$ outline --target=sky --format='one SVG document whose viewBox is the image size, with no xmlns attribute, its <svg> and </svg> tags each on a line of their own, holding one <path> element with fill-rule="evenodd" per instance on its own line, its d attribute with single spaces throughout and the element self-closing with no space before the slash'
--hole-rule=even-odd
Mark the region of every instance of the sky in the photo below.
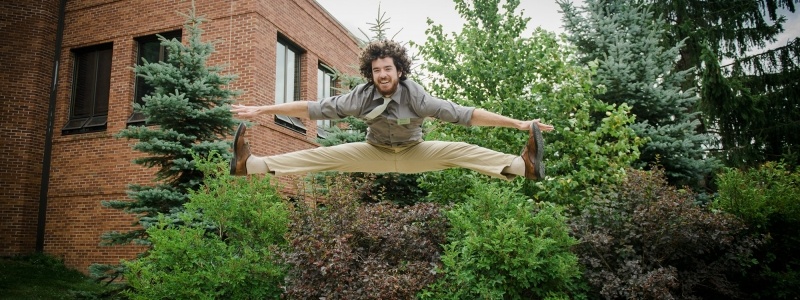
<svg viewBox="0 0 800 300">
<path fill-rule="evenodd" d="M 786 12 L 787 21 L 784 25 L 785 31 L 778 36 L 776 44 L 780 44 L 784 45 L 790 40 L 797 37 L 800 37 L 800 12 L 796 9 L 795 13 Z"/>
<path fill-rule="evenodd" d="M 385 17 L 389 19 L 388 29 L 388 36 L 396 35 L 394 39 L 401 42 L 415 41 L 422 44 L 426 38 L 425 31 L 427 27 L 426 19 L 430 18 L 437 24 L 442 25 L 445 33 L 449 33 L 460 30 L 463 22 L 456 11 L 453 0 L 315 0 L 355 35 L 363 40 L 367 39 L 359 30 L 371 35 L 369 23 L 375 23 L 377 19 L 380 5 L 380 11 L 386 13 Z M 557 33 L 563 33 L 560 9 L 555 0 L 521 0 L 518 9 L 524 16 L 532 18 L 528 24 L 528 33 L 538 27 Z M 800 35 L 800 12 L 786 15 L 788 20 L 784 25 L 785 31 L 777 37 L 777 42 L 773 45 L 784 45 L 790 40 Z M 577 6 L 583 5 L 583 0 L 574 0 L 573 3 Z"/>
<path fill-rule="evenodd" d="M 395 40 L 402 42 L 414 41 L 421 44 L 426 40 L 427 18 L 432 19 L 435 24 L 442 25 L 445 33 L 459 31 L 463 23 L 455 8 L 454 2 L 450 0 L 387 0 L 383 1 L 375 0 L 315 0 L 322 6 L 343 25 L 361 39 L 366 41 L 366 37 L 358 29 L 363 30 L 366 34 L 371 34 L 368 23 L 375 23 L 378 17 L 379 10 L 386 13 L 385 17 L 389 19 L 388 29 L 388 36 L 396 35 Z M 554 0 L 523 0 L 517 9 L 522 11 L 523 16 L 532 18 L 528 25 L 529 32 L 538 26 L 550 31 L 562 32 L 560 8 Z M 575 3 L 583 3 L 579 0 Z"/>
</svg>

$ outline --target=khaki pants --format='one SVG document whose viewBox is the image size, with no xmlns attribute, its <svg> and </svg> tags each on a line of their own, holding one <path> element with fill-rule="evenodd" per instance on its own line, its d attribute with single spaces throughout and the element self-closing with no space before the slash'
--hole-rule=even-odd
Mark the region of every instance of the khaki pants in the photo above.
<svg viewBox="0 0 800 300">
<path fill-rule="evenodd" d="M 510 165 L 517 156 L 504 153 L 462 142 L 424 141 L 409 146 L 397 147 L 380 146 L 364 142 L 341 144 L 341 145 L 304 150 L 273 156 L 261 157 L 271 172 L 278 176 L 325 171 L 359 172 L 378 173 L 394 172 L 403 173 L 417 173 L 457 167 L 470 169 L 489 176 L 510 180 L 517 176 L 512 174 L 502 174 L 503 169 Z"/>
</svg>

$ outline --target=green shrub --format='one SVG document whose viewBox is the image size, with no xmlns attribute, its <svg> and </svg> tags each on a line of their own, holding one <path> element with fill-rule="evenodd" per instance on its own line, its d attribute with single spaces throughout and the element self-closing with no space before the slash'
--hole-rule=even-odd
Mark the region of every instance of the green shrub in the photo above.
<svg viewBox="0 0 800 300">
<path fill-rule="evenodd" d="M 784 164 L 771 162 L 763 165 L 759 168 L 750 170 L 746 172 L 734 169 L 728 169 L 717 177 L 718 195 L 714 202 L 714 207 L 733 213 L 744 220 L 750 225 L 764 229 L 777 219 L 784 219 L 790 222 L 800 222 L 800 172 L 790 172 Z"/>
<path fill-rule="evenodd" d="M 729 276 L 742 272 L 757 241 L 746 233 L 744 225 L 730 214 L 712 212 L 696 204 L 694 197 L 690 192 L 676 189 L 668 185 L 662 169 L 653 171 L 628 170 L 627 179 L 620 184 L 608 187 L 608 191 L 597 194 L 578 216 L 572 219 L 573 234 L 581 241 L 575 248 L 585 269 L 585 276 L 592 288 L 591 294 L 594 298 L 617 299 L 676 299 L 729 298 L 740 295 L 735 284 L 728 280 Z"/>
<path fill-rule="evenodd" d="M 199 168 L 207 174 L 201 191 L 192 192 L 183 212 L 179 214 L 180 221 L 175 223 L 164 217 L 159 218 L 159 222 L 147 229 L 153 248 L 139 259 L 124 263 L 128 268 L 125 275 L 132 289 L 128 294 L 132 299 L 278 299 L 282 292 L 281 285 L 286 272 L 279 260 L 280 247 L 286 244 L 283 236 L 287 231 L 289 211 L 268 177 L 254 178 L 232 177 L 227 174 L 226 163 L 199 162 Z"/>
<path fill-rule="evenodd" d="M 742 280 L 743 289 L 755 299 L 793 299 L 800 294 L 800 259 L 797 255 L 800 251 L 800 172 L 787 170 L 784 164 L 771 162 L 765 164 L 759 168 L 746 171 L 730 169 L 718 176 L 719 193 L 713 204 L 717 208 L 734 214 L 745 221 L 753 233 L 768 237 L 767 241 L 757 249 L 755 256 L 759 262 L 748 273 Z"/>
<path fill-rule="evenodd" d="M 118 294 L 122 287 L 115 283 L 101 283 L 96 281 L 75 269 L 67 267 L 60 258 L 40 252 L 11 257 L 0 257 L 0 298 L 5 300 L 54 299 L 122 299 Z"/>
<path fill-rule="evenodd" d="M 325 207 L 310 207 L 301 203 L 292 217 L 291 230 L 287 236 L 291 246 L 285 255 L 285 260 L 290 267 L 286 281 L 286 294 L 291 299 L 411 299 L 415 293 L 437 279 L 433 268 L 438 264 L 441 251 L 440 244 L 444 243 L 447 224 L 438 206 L 430 203 L 401 207 L 386 203 L 374 204 L 363 204 L 358 201 L 359 192 L 355 190 L 342 191 L 348 184 L 338 185 L 328 186 L 328 198 L 322 201 Z M 346 176 L 340 176 L 339 180 L 351 180 Z"/>
<path fill-rule="evenodd" d="M 443 274 L 442 278 L 418 295 L 423 299 L 556 299 L 581 298 L 580 272 L 576 256 L 569 251 L 576 242 L 569 235 L 569 230 L 560 208 L 553 204 L 533 202 L 514 190 L 494 184 L 476 183 L 465 203 L 459 204 L 447 214 L 452 227 L 442 260 L 443 266 L 439 271 Z"/>
<path fill-rule="evenodd" d="M 428 172 L 419 174 L 418 181 L 421 188 L 428 192 L 424 199 L 425 201 L 436 203 L 445 204 L 462 203 L 472 188 L 472 187 L 480 181 L 495 181 L 498 179 L 489 178 L 474 171 L 460 168 L 445 169 L 447 170 Z M 515 183 L 507 183 L 512 186 Z"/>
</svg>

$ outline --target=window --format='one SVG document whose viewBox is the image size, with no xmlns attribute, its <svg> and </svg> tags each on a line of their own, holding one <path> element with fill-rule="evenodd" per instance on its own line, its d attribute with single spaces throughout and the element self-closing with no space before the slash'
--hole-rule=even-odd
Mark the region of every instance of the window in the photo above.
<svg viewBox="0 0 800 300">
<path fill-rule="evenodd" d="M 299 100 L 300 78 L 299 66 L 300 54 L 300 50 L 283 39 L 279 39 L 277 43 L 276 54 L 276 79 L 275 104 L 288 103 Z M 293 117 L 279 115 L 275 115 L 276 123 L 287 127 L 298 132 L 305 133 L 306 129 L 300 119 Z"/>
<path fill-rule="evenodd" d="M 324 65 L 320 64 L 317 74 L 317 98 L 319 100 L 333 96 L 335 93 L 334 88 L 335 84 L 334 77 L 333 73 L 330 68 Z M 317 133 L 318 137 L 323 138 L 327 137 L 327 131 L 326 129 L 332 126 L 331 120 L 317 120 Z"/>
<path fill-rule="evenodd" d="M 62 134 L 67 134 L 100 131 L 105 130 L 107 126 L 108 106 L 109 101 L 112 52 L 112 43 L 79 49 L 73 51 L 74 63 L 69 121 L 62 129 Z"/>
<path fill-rule="evenodd" d="M 135 39 L 138 47 L 136 64 L 143 64 L 145 60 L 148 62 L 154 63 L 166 60 L 168 54 L 166 47 L 162 46 L 160 41 L 157 35 L 151 35 Z M 135 81 L 134 102 L 142 105 L 144 104 L 143 97 L 154 92 L 155 88 L 149 84 L 141 77 L 137 76 Z M 139 125 L 144 124 L 145 118 L 144 114 L 139 112 L 133 112 L 127 121 L 128 125 Z M 180 41 L 181 37 L 181 30 L 159 34 L 169 40 L 176 39 Z"/>
</svg>

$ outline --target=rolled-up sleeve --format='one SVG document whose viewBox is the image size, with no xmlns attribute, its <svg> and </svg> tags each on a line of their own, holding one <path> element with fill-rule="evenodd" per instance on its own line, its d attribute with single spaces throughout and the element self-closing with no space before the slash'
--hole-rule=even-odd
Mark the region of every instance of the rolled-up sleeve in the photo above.
<svg viewBox="0 0 800 300">
<path fill-rule="evenodd" d="M 363 107 L 363 101 L 359 101 L 359 95 L 362 88 L 361 86 L 357 87 L 347 94 L 329 97 L 315 101 L 309 102 L 308 107 L 308 111 L 310 119 L 315 120 L 335 120 L 344 118 L 350 116 L 358 116 Z"/>
<path fill-rule="evenodd" d="M 464 126 L 469 126 L 473 112 L 475 108 L 463 106 L 450 101 L 444 100 L 427 95 L 426 95 L 424 103 L 425 110 L 430 116 L 446 122 L 449 122 Z"/>
<path fill-rule="evenodd" d="M 342 115 L 338 112 L 337 105 L 338 96 L 323 99 L 316 101 L 310 101 L 308 104 L 308 108 L 309 118 L 313 120 L 333 120 L 340 119 L 346 117 L 345 115 Z"/>
<path fill-rule="evenodd" d="M 469 126 L 475 108 L 471 107 L 463 106 L 453 102 L 437 98 L 424 91 L 422 87 L 415 83 L 407 80 L 407 87 L 411 95 L 420 101 L 413 101 L 412 105 L 417 114 L 423 117 L 433 117 L 443 121 L 453 123 L 464 126 Z"/>
</svg>

